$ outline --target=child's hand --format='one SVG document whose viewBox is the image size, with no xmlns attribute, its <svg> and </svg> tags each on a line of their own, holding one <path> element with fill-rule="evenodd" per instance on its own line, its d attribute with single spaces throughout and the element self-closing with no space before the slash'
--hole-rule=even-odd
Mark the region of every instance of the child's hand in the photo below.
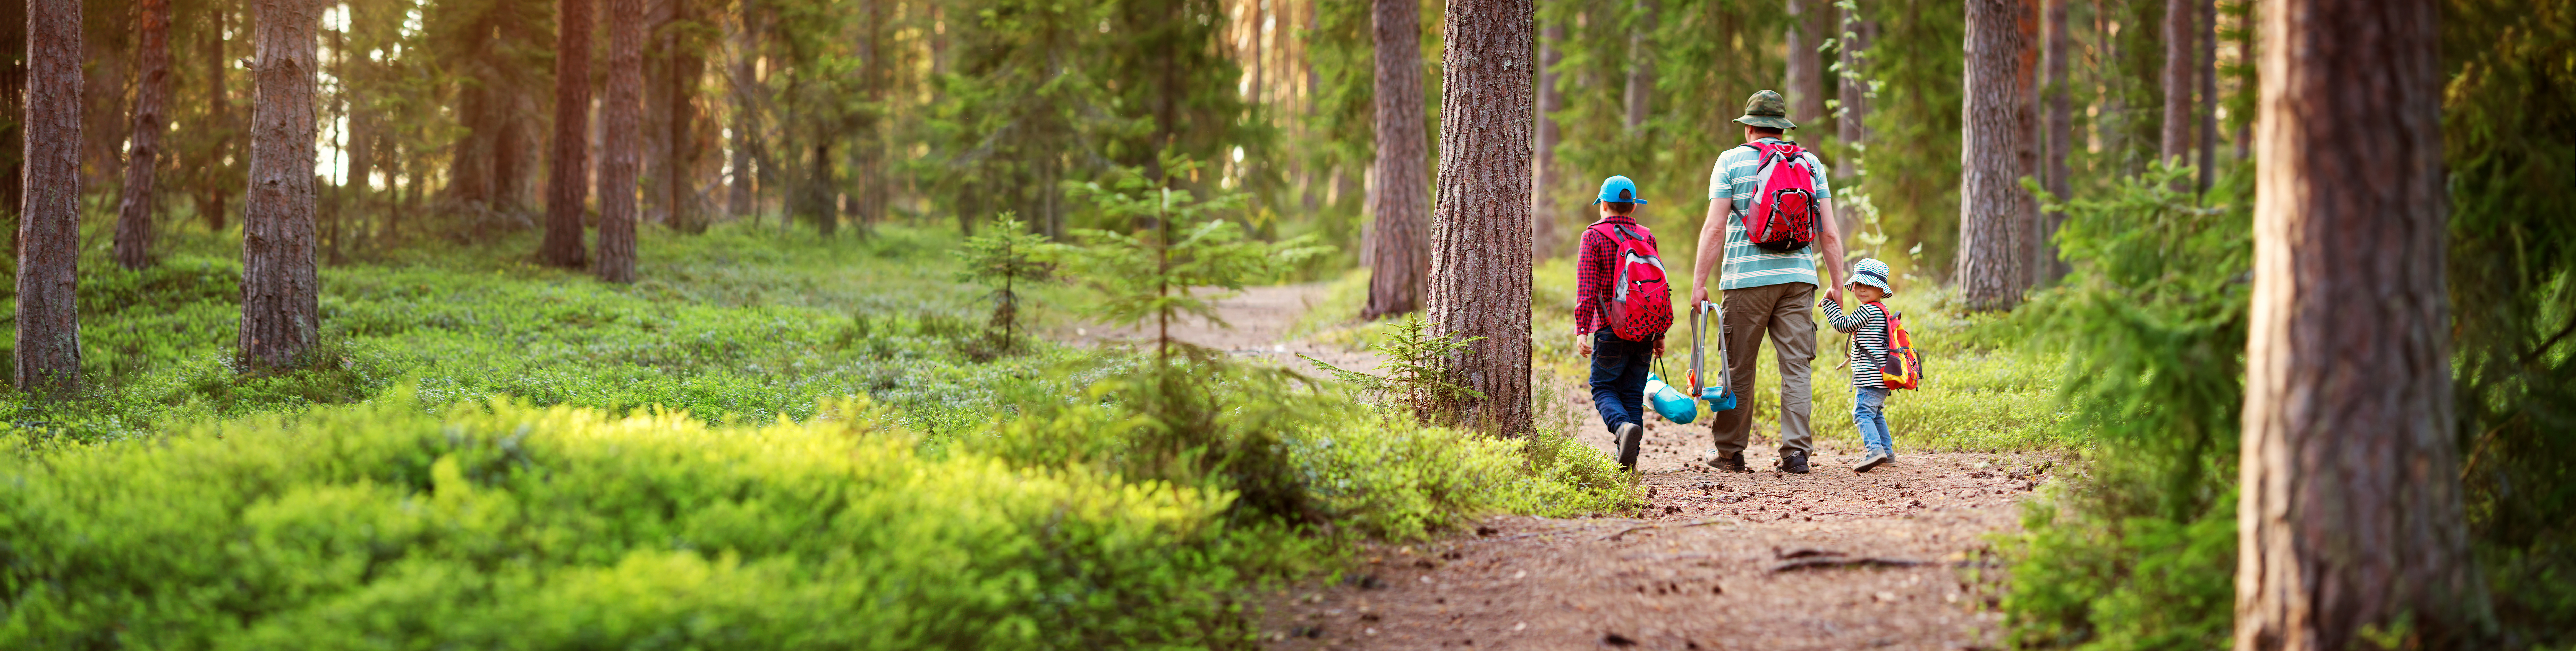
<svg viewBox="0 0 2576 651">
<path fill-rule="evenodd" d="M 1582 355 L 1588 357 L 1593 354 L 1591 337 L 1584 334 L 1577 334 L 1577 350 Z"/>
<path fill-rule="evenodd" d="M 1660 358 L 1665 354 L 1666 348 L 1665 339 L 1659 338 L 1653 342 L 1652 352 L 1653 356 Z"/>
</svg>

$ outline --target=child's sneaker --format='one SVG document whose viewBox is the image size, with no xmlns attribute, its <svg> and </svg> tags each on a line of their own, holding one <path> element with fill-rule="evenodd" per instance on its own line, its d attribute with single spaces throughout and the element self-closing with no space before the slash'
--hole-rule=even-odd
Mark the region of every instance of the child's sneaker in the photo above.
<svg viewBox="0 0 2576 651">
<path fill-rule="evenodd" d="M 1622 467 L 1631 470 L 1635 469 L 1637 458 L 1641 450 L 1643 429 L 1638 423 L 1622 423 L 1616 431 L 1616 437 L 1618 448 L 1618 460 Z"/>
<path fill-rule="evenodd" d="M 1872 450 L 1862 460 L 1852 467 L 1853 472 L 1867 472 L 1892 460 L 1891 456 L 1884 452 Z"/>
</svg>

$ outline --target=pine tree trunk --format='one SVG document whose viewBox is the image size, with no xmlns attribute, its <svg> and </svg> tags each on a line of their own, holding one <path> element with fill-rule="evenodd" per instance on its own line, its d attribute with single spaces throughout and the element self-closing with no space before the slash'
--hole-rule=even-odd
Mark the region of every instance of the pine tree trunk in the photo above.
<svg viewBox="0 0 2576 651">
<path fill-rule="evenodd" d="M 2037 219 L 2035 199 L 2020 186 L 2020 177 L 2036 174 L 2034 107 L 2037 10 L 2033 0 L 1967 0 L 1961 217 L 1955 276 L 1966 303 L 1971 310 L 2005 310 L 2017 305 L 2026 286 L 2030 231 Z"/>
<path fill-rule="evenodd" d="M 0 49 L 12 55 L 0 55 L 0 150 L 25 154 L 25 114 L 28 71 L 24 55 L 30 51 L 27 30 L 31 26 L 27 12 L 29 0 L 0 0 Z M 0 163 L 0 215 L 6 215 L 13 224 L 24 206 L 26 196 L 23 178 L 25 158 L 13 156 Z M 8 230 L 12 251 L 16 248 L 18 229 L 12 228 Z"/>
<path fill-rule="evenodd" d="M 169 0 L 140 0 L 136 6 L 138 71 L 124 183 L 112 251 L 118 264 L 127 269 L 141 269 L 150 263 L 149 249 L 154 227 L 154 199 L 157 168 L 166 118 L 164 113 L 169 91 Z"/>
<path fill-rule="evenodd" d="M 242 318 L 237 344 L 244 363 L 251 368 L 283 368 L 293 366 L 318 337 L 318 289 L 315 266 L 316 55 L 319 3 L 314 0 L 256 0 L 255 92 L 243 234 Z"/>
<path fill-rule="evenodd" d="M 2445 257 L 2447 252 L 2435 4 L 2432 0 L 2267 0 L 2262 4 L 2254 288 L 2249 322 L 2234 647 L 2240 651 L 2383 648 L 2362 636 L 2369 628 L 2399 634 L 2397 649 L 2484 649 L 2480 636 L 2493 622 L 2466 535 L 2457 464 Z"/>
<path fill-rule="evenodd" d="M 1562 23 L 1552 23 L 1545 27 L 1538 46 L 1540 67 L 1536 91 L 1535 142 L 1532 169 L 1531 212 L 1533 258 L 1543 259 L 1553 255 L 1563 246 L 1557 232 L 1564 226 L 1562 216 L 1557 214 L 1551 195 L 1556 186 L 1554 174 L 1555 150 L 1559 141 L 1559 126 L 1551 114 L 1562 109 L 1562 95 L 1558 87 L 1558 75 L 1553 69 L 1561 59 L 1562 53 L 1555 45 L 1566 37 Z"/>
<path fill-rule="evenodd" d="M 2044 12 L 2046 25 L 2045 56 L 2043 88 L 2046 95 L 2042 186 L 2062 201 L 2070 198 L 2071 176 L 2068 160 L 2075 146 L 2071 103 L 2072 83 L 2068 76 L 2069 59 L 2073 51 L 2067 28 L 2068 19 L 2067 0 L 2046 0 Z M 2039 253 L 2033 261 L 2040 274 L 2038 282 L 2051 282 L 2063 276 L 2069 270 L 2050 241 L 2063 219 L 2062 213 L 2050 212 L 2042 216 L 2042 227 L 2036 234 Z"/>
<path fill-rule="evenodd" d="M 230 9 L 226 7 L 215 7 L 212 12 L 212 25 L 201 41 L 202 54 L 207 69 L 209 110 L 206 125 L 218 134 L 201 163 L 208 188 L 205 203 L 198 208 L 205 219 L 210 231 L 220 233 L 226 228 L 228 165 L 225 160 L 234 142 L 225 50 L 222 36 Z"/>
<path fill-rule="evenodd" d="M 1874 25 L 1866 20 L 1856 4 L 1843 10 L 1836 23 L 1840 27 L 1835 33 L 1842 41 L 1836 49 L 1842 71 L 1838 76 L 1840 109 L 1835 130 L 1836 139 L 1843 145 L 1843 163 L 1837 170 L 1845 180 L 1836 184 L 1838 193 L 1859 190 L 1858 183 L 1863 178 L 1866 159 L 1863 148 L 1870 138 L 1865 122 L 1869 111 L 1868 84 L 1863 53 L 1868 50 Z M 1846 241 L 1861 230 L 1862 211 L 1851 209 L 1836 210 L 1837 224 Z"/>
<path fill-rule="evenodd" d="M 1836 131 L 1838 138 L 1847 145 L 1859 145 L 1868 142 L 1866 120 L 1869 108 L 1867 75 L 1862 54 L 1868 50 L 1874 25 L 1865 19 L 1856 7 L 1844 10 L 1840 23 L 1843 42 L 1837 49 L 1839 60 L 1844 71 L 1838 80 L 1840 85 L 1838 97 L 1841 108 Z M 1844 174 L 1855 178 L 1859 177 L 1858 156 L 1851 156 L 1843 167 Z M 1846 237 L 1855 230 L 1845 229 Z M 1858 211 L 1838 211 L 1838 213 L 1854 213 Z"/>
<path fill-rule="evenodd" d="M 1376 187 L 1371 198 L 1372 227 L 1370 249 L 1371 287 L 1362 318 L 1373 319 L 1413 312 L 1421 308 L 1428 247 L 1423 233 L 1430 209 L 1420 47 L 1419 5 L 1411 0 L 1375 0 L 1374 6 Z"/>
<path fill-rule="evenodd" d="M 607 282 L 628 283 L 635 279 L 636 232 L 642 108 L 642 0 L 607 0 L 604 7 L 609 26 L 608 71 L 601 109 L 603 145 L 598 180 L 600 214 L 596 275 Z"/>
<path fill-rule="evenodd" d="M 538 257 L 542 263 L 563 268 L 581 268 L 588 262 L 583 236 L 584 203 L 588 193 L 588 135 L 589 131 L 591 34 L 593 29 L 592 0 L 559 0 L 555 77 L 555 115 L 547 197 L 547 218 Z"/>
<path fill-rule="evenodd" d="M 2175 165 L 2185 164 L 2190 150 L 2193 67 L 2193 0 L 2166 0 L 2162 36 L 2165 47 L 2161 90 L 2163 99 L 2159 159 Z"/>
<path fill-rule="evenodd" d="M 81 26 L 82 0 L 27 0 L 27 76 L 22 123 L 24 203 L 20 212 L 16 308 L 15 381 L 19 390 L 59 398 L 75 396 L 81 385 L 80 363 L 81 353 L 77 301 L 81 135 L 83 34 Z"/>
<path fill-rule="evenodd" d="M 1820 125 L 1823 118 L 1823 63 L 1821 54 L 1817 50 L 1822 35 L 1815 18 L 1827 14 L 1826 8 L 1831 5 L 1825 0 L 1787 0 L 1782 23 L 1786 26 L 1786 77 L 1784 84 L 1791 121 L 1802 126 Z"/>
<path fill-rule="evenodd" d="M 1485 394 L 1481 399 L 1449 401 L 1437 407 L 1460 422 L 1495 435 L 1524 436 L 1531 429 L 1531 261 L 1528 241 L 1529 162 L 1532 113 L 1534 3 L 1529 0 L 1449 0 L 1445 14 L 1439 188 L 1432 233 L 1430 280 L 1424 308 L 1438 335 L 1474 341 L 1463 351 L 1438 362 L 1452 382 Z"/>
<path fill-rule="evenodd" d="M 755 210 L 752 139 L 753 119 L 756 108 L 754 89 L 757 83 L 754 64 L 757 43 L 753 17 L 754 3 L 748 0 L 740 4 L 735 36 L 735 58 L 731 67 L 731 97 L 734 104 L 731 117 L 731 156 L 728 203 L 728 214 L 738 218 L 752 217 Z"/>
<path fill-rule="evenodd" d="M 1639 136 L 1650 114 L 1654 77 L 1654 53 L 1648 38 L 1660 7 L 1654 0 L 1634 0 L 1635 15 L 1629 30 L 1629 38 L 1622 124 L 1625 133 L 1632 137 Z"/>
<path fill-rule="evenodd" d="M 2204 193 L 2210 188 L 2214 178 L 2215 163 L 2217 90 L 2217 60 L 2216 7 L 2215 0 L 2199 0 L 2197 9 L 2198 23 L 2196 34 L 2199 46 L 2196 69 L 2199 95 L 2197 140 L 2198 158 L 2197 189 Z"/>
</svg>

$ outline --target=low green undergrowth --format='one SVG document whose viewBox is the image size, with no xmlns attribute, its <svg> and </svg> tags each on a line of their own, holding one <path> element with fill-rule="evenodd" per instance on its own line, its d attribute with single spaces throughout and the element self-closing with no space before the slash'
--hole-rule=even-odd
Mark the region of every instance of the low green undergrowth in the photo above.
<svg viewBox="0 0 2576 651">
<path fill-rule="evenodd" d="M 405 251 L 323 271 L 325 340 L 301 371 L 257 376 L 228 367 L 239 267 L 185 246 L 154 270 L 93 274 L 84 287 L 92 349 L 89 396 L 64 403 L 10 402 L 16 421 L 0 464 L 0 648 L 90 647 L 895 648 L 1233 647 L 1247 645 L 1250 618 L 1237 598 L 1266 581 L 1333 566 L 1354 539 L 1421 539 L 1495 513 L 1574 515 L 1619 511 L 1633 503 L 1626 477 L 1601 453 L 1558 433 L 1513 441 L 1420 424 L 1353 397 L 1345 385 L 1179 347 L 1171 357 L 1041 343 L 991 350 L 978 295 L 954 291 L 941 234 L 885 227 L 874 240 L 810 243 L 743 226 L 721 226 L 700 238 L 647 233 L 644 283 L 616 287 L 474 247 L 444 255 Z M 1049 284 L 1028 293 L 1031 306 L 1066 301 L 1076 290 Z"/>
<path fill-rule="evenodd" d="M 74 403 L 40 404 L 12 394 L 0 399 L 25 437 L 102 440 L 146 434 L 162 423 L 361 401 L 408 380 L 436 405 L 505 395 L 539 404 L 568 404 L 624 411 L 653 405 L 710 419 L 804 418 L 823 399 L 863 393 L 906 408 L 903 416 L 927 429 L 952 429 L 983 421 L 997 409 L 1038 395 L 1008 395 L 1020 388 L 1056 397 L 1069 390 L 1023 382 L 1081 358 L 1076 352 L 1040 347 L 1025 355 L 999 356 L 976 292 L 957 291 L 946 250 L 953 240 L 935 231 L 888 227 L 869 240 L 818 241 L 734 224 L 694 237 L 656 236 L 642 249 L 641 282 L 627 286 L 599 283 L 582 273 L 527 264 L 517 239 L 445 252 L 395 251 L 380 260 L 321 269 L 323 341 L 302 370 L 276 375 L 238 373 L 228 360 L 238 325 L 239 264 L 202 236 L 178 237 L 179 251 L 146 271 L 124 271 L 104 262 L 83 267 L 82 304 L 89 396 Z M 1070 290 L 1042 285 L 1027 302 L 1045 306 Z"/>
</svg>

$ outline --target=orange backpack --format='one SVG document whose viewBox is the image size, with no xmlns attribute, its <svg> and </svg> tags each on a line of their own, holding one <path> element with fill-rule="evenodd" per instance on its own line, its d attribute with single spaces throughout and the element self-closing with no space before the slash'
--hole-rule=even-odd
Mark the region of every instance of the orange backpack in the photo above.
<svg viewBox="0 0 2576 651">
<path fill-rule="evenodd" d="M 1887 310 L 1884 305 L 1874 302 L 1869 304 L 1878 308 L 1888 319 L 1887 353 L 1879 368 L 1886 389 L 1919 389 L 1925 377 L 1920 358 L 1911 345 L 1910 334 L 1903 327 L 1900 313 Z"/>
</svg>

